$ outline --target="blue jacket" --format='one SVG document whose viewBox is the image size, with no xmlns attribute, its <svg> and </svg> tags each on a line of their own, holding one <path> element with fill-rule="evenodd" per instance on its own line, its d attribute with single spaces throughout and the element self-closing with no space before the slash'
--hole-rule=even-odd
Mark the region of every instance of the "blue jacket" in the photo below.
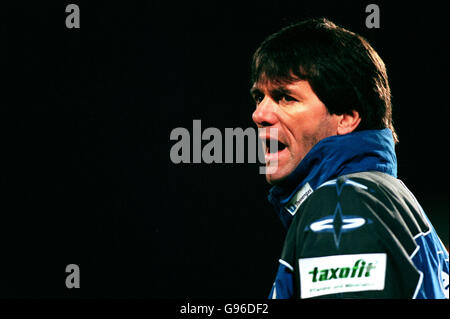
<svg viewBox="0 0 450 319">
<path fill-rule="evenodd" d="M 294 171 L 280 184 L 271 189 L 268 197 L 284 225 L 288 230 L 274 283 L 269 296 L 274 299 L 301 298 L 448 298 L 449 270 L 448 253 L 415 197 L 397 177 L 397 164 L 392 134 L 389 129 L 360 131 L 345 135 L 325 138 L 314 146 Z"/>
</svg>

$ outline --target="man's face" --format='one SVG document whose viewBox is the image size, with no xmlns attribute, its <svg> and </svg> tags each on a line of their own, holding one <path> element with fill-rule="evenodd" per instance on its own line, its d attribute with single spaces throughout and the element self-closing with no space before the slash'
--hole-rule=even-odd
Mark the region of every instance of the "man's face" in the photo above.
<svg viewBox="0 0 450 319">
<path fill-rule="evenodd" d="M 277 168 L 266 175 L 266 180 L 271 184 L 276 184 L 286 178 L 298 165 L 315 144 L 325 137 L 336 135 L 338 119 L 336 115 L 330 115 L 325 106 L 315 94 L 307 81 L 300 80 L 284 85 L 277 85 L 270 83 L 255 83 L 251 91 L 257 106 L 252 116 L 253 120 L 259 128 L 266 128 L 266 134 L 260 137 L 266 145 L 265 156 L 267 164 L 277 159 Z M 270 128 L 277 128 L 278 152 L 274 153 L 270 148 L 269 140 L 276 138 L 270 135 Z"/>
</svg>

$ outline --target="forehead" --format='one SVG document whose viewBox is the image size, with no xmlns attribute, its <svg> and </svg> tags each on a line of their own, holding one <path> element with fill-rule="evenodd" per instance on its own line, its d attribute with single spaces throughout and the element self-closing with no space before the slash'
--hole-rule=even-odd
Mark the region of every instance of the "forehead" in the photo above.
<svg viewBox="0 0 450 319">
<path fill-rule="evenodd" d="M 253 84 L 253 88 L 263 91 L 266 90 L 272 90 L 276 89 L 283 88 L 294 83 L 298 79 L 284 78 L 271 78 L 267 76 L 264 74 L 260 75 Z"/>
<path fill-rule="evenodd" d="M 310 91 L 311 89 L 308 80 L 294 80 L 292 81 L 256 81 L 253 85 L 251 91 L 268 92 L 266 93 L 277 92 L 284 92 L 288 93 L 293 92 Z"/>
</svg>

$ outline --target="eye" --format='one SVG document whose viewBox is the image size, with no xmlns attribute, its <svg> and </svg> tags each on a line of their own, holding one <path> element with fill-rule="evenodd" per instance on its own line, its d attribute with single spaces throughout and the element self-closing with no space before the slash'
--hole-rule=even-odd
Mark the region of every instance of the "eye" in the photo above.
<svg viewBox="0 0 450 319">
<path fill-rule="evenodd" d="M 264 97 L 264 95 L 260 93 L 254 93 L 253 96 L 253 98 L 256 103 L 256 105 L 258 105 L 263 101 Z"/>
<path fill-rule="evenodd" d="M 283 94 L 283 95 L 279 97 L 278 102 L 285 103 L 285 104 L 295 102 L 299 101 L 298 100 L 289 95 Z"/>
</svg>

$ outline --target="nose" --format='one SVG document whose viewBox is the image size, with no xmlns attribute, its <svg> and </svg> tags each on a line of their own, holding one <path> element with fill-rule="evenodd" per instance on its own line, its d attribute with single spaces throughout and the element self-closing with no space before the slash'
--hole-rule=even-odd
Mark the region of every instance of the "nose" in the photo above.
<svg viewBox="0 0 450 319">
<path fill-rule="evenodd" d="M 252 118 L 255 124 L 259 127 L 268 127 L 273 126 L 277 122 L 276 111 L 276 103 L 269 97 L 265 96 L 263 100 L 259 103 L 256 109 L 252 114 Z"/>
</svg>

